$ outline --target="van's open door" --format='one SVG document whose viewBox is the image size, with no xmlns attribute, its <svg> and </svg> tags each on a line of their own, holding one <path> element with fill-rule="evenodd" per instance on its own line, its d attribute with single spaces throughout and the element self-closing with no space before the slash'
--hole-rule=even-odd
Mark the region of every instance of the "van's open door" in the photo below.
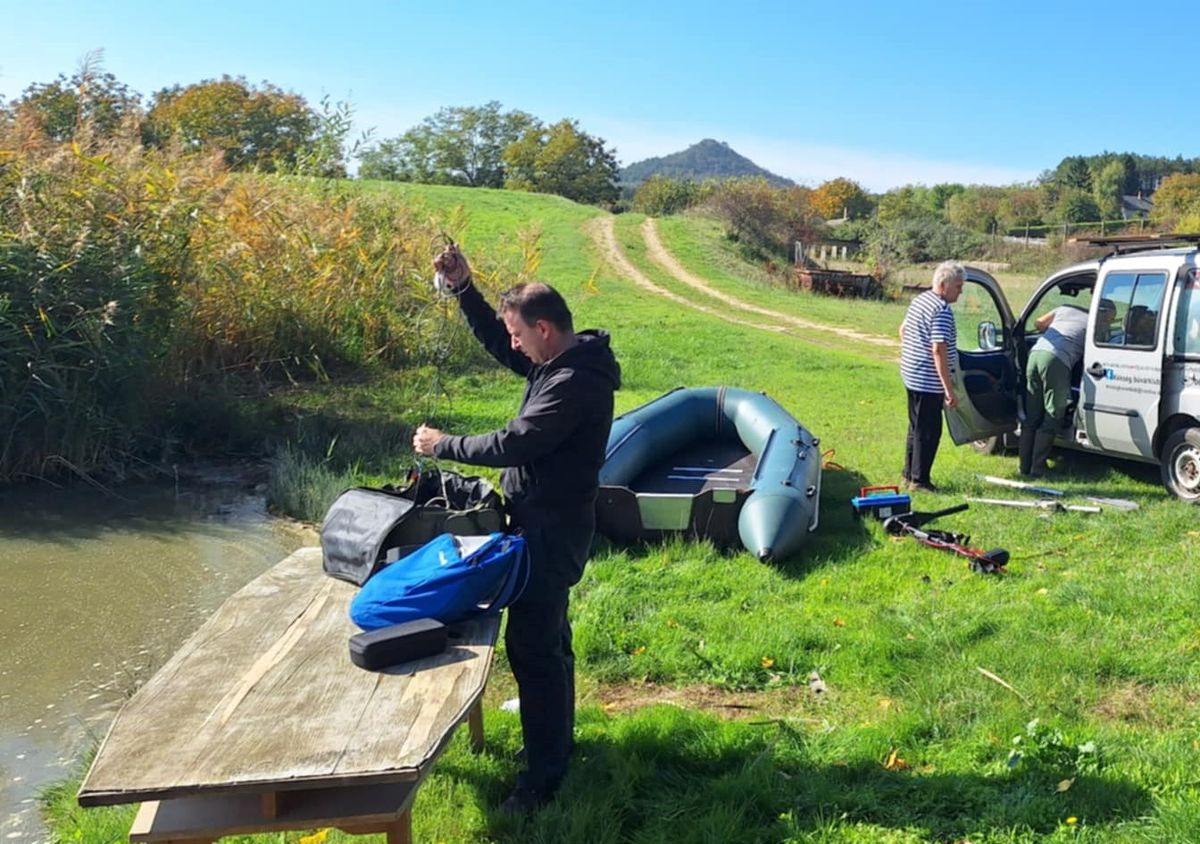
<svg viewBox="0 0 1200 844">
<path fill-rule="evenodd" d="M 959 365 L 951 368 L 958 406 L 944 410 L 950 438 L 958 445 L 1016 430 L 1017 423 L 1017 392 L 1019 383 L 1013 334 L 1014 318 L 1009 305 L 997 281 L 984 271 L 969 267 L 962 294 L 952 306 L 956 323 Z"/>
</svg>

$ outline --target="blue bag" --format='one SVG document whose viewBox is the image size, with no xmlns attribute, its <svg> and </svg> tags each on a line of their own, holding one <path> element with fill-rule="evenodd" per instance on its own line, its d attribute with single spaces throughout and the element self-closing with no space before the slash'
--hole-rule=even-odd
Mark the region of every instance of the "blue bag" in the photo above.
<svg viewBox="0 0 1200 844">
<path fill-rule="evenodd" d="M 349 606 L 350 619 L 366 631 L 423 618 L 432 618 L 444 624 L 451 624 L 478 615 L 496 612 L 515 601 L 523 590 L 529 575 L 528 551 L 523 537 L 496 532 L 486 536 L 458 536 L 443 533 L 407 556 L 387 566 L 369 579 Z"/>
</svg>

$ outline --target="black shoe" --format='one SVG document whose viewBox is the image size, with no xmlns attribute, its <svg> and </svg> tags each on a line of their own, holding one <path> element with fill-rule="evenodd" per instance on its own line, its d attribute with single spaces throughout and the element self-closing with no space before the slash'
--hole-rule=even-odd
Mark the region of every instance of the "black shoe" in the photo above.
<svg viewBox="0 0 1200 844">
<path fill-rule="evenodd" d="M 920 482 L 914 481 L 909 484 L 909 490 L 931 493 L 937 493 L 941 490 L 931 482 Z"/>
<path fill-rule="evenodd" d="M 551 801 L 553 796 L 525 786 L 518 785 L 500 805 L 500 811 L 505 814 L 515 816 L 521 816 L 531 814 Z"/>
</svg>

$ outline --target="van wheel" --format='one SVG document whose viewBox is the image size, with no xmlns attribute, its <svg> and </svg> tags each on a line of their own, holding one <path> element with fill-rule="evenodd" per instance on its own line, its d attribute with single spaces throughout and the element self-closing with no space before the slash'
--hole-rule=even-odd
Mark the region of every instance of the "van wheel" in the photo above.
<svg viewBox="0 0 1200 844">
<path fill-rule="evenodd" d="M 1169 491 L 1182 500 L 1192 503 L 1200 502 L 1200 427 L 1187 427 L 1176 431 L 1166 440 L 1161 457 L 1161 470 L 1163 483 Z"/>
</svg>

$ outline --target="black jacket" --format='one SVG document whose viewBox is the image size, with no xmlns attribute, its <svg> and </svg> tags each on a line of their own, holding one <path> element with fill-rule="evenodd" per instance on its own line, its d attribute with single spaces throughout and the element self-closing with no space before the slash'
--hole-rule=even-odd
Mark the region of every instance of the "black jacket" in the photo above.
<svg viewBox="0 0 1200 844">
<path fill-rule="evenodd" d="M 620 368 L 611 350 L 607 332 L 590 330 L 577 332 L 578 343 L 545 364 L 536 365 L 520 352 L 512 349 L 507 329 L 474 286 L 468 283 L 459 296 L 460 308 L 483 347 L 501 363 L 527 380 L 519 414 L 500 430 L 476 436 L 445 436 L 435 447 L 435 456 L 474 465 L 504 467 L 501 483 L 514 522 L 523 527 L 568 524 L 587 524 L 593 518 L 599 470 L 603 462 L 613 414 L 613 394 L 620 384 Z"/>
</svg>

